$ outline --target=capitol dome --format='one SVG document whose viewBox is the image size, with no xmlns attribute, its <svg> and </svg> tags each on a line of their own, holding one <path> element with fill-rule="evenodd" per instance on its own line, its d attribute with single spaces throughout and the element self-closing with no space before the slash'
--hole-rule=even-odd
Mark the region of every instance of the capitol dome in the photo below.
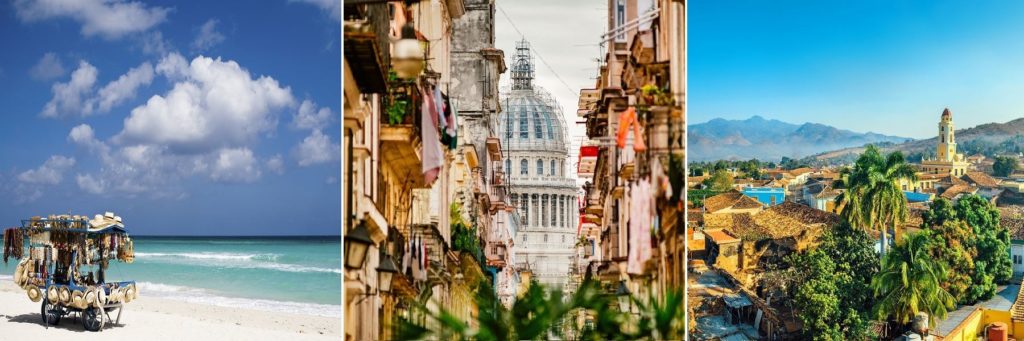
<svg viewBox="0 0 1024 341">
<path fill-rule="evenodd" d="M 501 104 L 504 111 L 500 112 L 497 130 L 505 153 L 504 169 L 509 183 L 510 202 L 519 210 L 520 223 L 517 240 L 517 266 L 529 269 L 542 284 L 561 285 L 565 283 L 575 242 L 578 217 L 576 183 L 568 169 L 572 164 L 568 157 L 570 146 L 566 124 L 561 108 L 547 91 L 533 85 L 534 67 L 527 41 L 519 41 L 511 68 L 511 85 L 502 90 Z"/>
</svg>

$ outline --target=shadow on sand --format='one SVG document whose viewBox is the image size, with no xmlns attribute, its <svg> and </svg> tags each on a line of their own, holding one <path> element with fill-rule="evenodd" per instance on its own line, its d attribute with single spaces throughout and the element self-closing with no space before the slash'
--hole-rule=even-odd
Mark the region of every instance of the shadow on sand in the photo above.
<svg viewBox="0 0 1024 341">
<path fill-rule="evenodd" d="M 77 332 L 89 332 L 83 327 L 82 320 L 76 313 L 62 317 L 58 324 L 48 326 L 48 328 L 54 328 L 67 330 Z M 42 329 L 47 327 L 43 325 L 42 318 L 39 313 L 29 313 L 16 316 L 0 315 L 0 317 L 6 318 L 8 322 L 34 324 L 39 325 Z M 124 327 L 124 324 L 117 324 L 111 321 L 107 321 L 101 330 L 114 329 Z"/>
</svg>

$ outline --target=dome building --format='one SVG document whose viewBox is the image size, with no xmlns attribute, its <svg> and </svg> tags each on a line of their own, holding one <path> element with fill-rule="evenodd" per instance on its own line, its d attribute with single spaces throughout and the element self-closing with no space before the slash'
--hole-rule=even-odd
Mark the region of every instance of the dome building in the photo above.
<svg viewBox="0 0 1024 341">
<path fill-rule="evenodd" d="M 506 157 L 504 167 L 509 183 L 510 203 L 518 209 L 521 221 L 516 242 L 517 264 L 520 270 L 529 270 L 541 284 L 564 286 L 569 271 L 575 243 L 578 219 L 576 182 L 571 173 L 569 158 L 570 142 L 561 109 L 546 91 L 533 85 L 534 66 L 528 41 L 518 41 L 510 70 L 512 85 L 503 91 L 501 100 L 504 110 L 500 115 L 497 128 Z"/>
</svg>

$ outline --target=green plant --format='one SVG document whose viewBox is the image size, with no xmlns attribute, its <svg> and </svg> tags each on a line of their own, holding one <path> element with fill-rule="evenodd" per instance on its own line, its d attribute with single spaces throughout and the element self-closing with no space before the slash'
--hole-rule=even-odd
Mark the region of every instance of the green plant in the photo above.
<svg viewBox="0 0 1024 341">
<path fill-rule="evenodd" d="M 872 280 L 871 285 L 878 303 L 875 307 L 876 316 L 881 319 L 891 319 L 902 324 L 909 323 L 918 312 L 927 312 L 931 320 L 930 324 L 934 326 L 936 321 L 945 319 L 948 312 L 954 308 L 955 298 L 940 285 L 948 275 L 946 264 L 942 261 L 931 256 L 928 252 L 931 240 L 931 231 L 925 230 L 918 233 L 909 234 L 883 259 L 881 270 Z"/>
<path fill-rule="evenodd" d="M 402 123 L 409 108 L 410 104 L 408 100 L 401 97 L 392 100 L 385 110 L 388 118 L 388 123 L 393 125 Z"/>
<path fill-rule="evenodd" d="M 869 144 L 864 153 L 860 155 L 852 169 L 843 171 L 844 185 L 849 189 L 836 197 L 841 217 L 853 226 L 881 231 L 881 254 L 884 255 L 888 247 L 888 230 L 898 228 L 904 224 L 908 217 L 907 200 L 901 188 L 901 181 L 917 181 L 915 168 L 907 163 L 900 152 L 894 152 L 883 157 L 875 146 Z"/>
</svg>

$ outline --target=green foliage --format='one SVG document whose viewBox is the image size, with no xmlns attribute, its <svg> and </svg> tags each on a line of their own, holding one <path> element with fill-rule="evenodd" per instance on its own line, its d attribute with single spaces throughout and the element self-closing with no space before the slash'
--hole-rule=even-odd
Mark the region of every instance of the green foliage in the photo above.
<svg viewBox="0 0 1024 341">
<path fill-rule="evenodd" d="M 915 168 L 907 163 L 900 152 L 893 152 L 883 157 L 875 146 L 869 145 L 851 169 L 843 169 L 843 185 L 848 189 L 836 198 L 842 218 L 853 226 L 880 231 L 883 241 L 885 240 L 890 228 L 897 228 L 903 225 L 908 217 L 907 201 L 900 185 L 900 180 L 916 181 L 917 177 Z M 886 241 L 882 245 L 883 254 L 888 246 Z"/>
<path fill-rule="evenodd" d="M 482 252 L 476 228 L 467 226 L 466 222 L 463 220 L 461 212 L 461 204 L 455 202 L 450 205 L 450 216 L 452 247 L 452 251 L 463 251 L 471 254 L 478 258 L 482 257 Z"/>
<path fill-rule="evenodd" d="M 389 104 L 385 110 L 388 118 L 388 123 L 393 125 L 397 124 L 401 124 L 404 120 L 405 116 L 408 111 L 410 103 L 407 99 L 401 98 L 396 98 Z"/>
<path fill-rule="evenodd" d="M 795 274 L 796 292 L 794 296 L 794 304 L 809 339 L 820 340 L 867 340 L 874 339 L 870 326 L 870 315 L 873 299 L 873 294 L 869 287 L 872 275 L 878 272 L 879 259 L 874 250 L 874 243 L 871 237 L 862 230 L 853 228 L 847 224 L 840 224 L 824 234 L 819 246 L 805 253 L 791 255 L 788 260 Z"/>
<path fill-rule="evenodd" d="M 904 239 L 883 258 L 881 270 L 872 280 L 871 287 L 878 301 L 874 312 L 879 319 L 891 319 L 902 324 L 909 323 L 918 312 L 927 312 L 930 318 L 930 323 L 933 327 L 937 321 L 945 319 L 948 312 L 954 308 L 955 298 L 940 285 L 948 277 L 948 268 L 944 262 L 930 255 L 931 231 L 925 230 L 918 233 L 906 235 Z"/>
<path fill-rule="evenodd" d="M 733 179 L 731 175 L 728 171 L 724 170 L 717 170 L 708 178 L 703 181 L 704 186 L 709 190 L 718 192 L 722 192 L 731 190 L 733 185 Z"/>
<path fill-rule="evenodd" d="M 695 190 L 689 190 L 687 194 L 687 200 L 691 203 L 696 207 L 702 207 L 704 199 L 711 197 L 715 195 L 721 194 L 723 192 L 704 189 L 697 189 Z"/>
<path fill-rule="evenodd" d="M 955 205 L 949 201 L 941 198 L 934 201 L 930 209 L 922 215 L 924 227 L 932 231 L 931 255 L 945 262 L 950 269 L 950 276 L 943 282 L 943 286 L 955 297 L 960 304 L 972 304 L 992 298 L 996 292 L 998 284 L 1008 283 L 1012 276 L 1012 265 L 1009 257 L 1010 237 L 1008 229 L 999 225 L 999 211 L 991 203 L 976 195 L 967 195 L 959 199 Z"/>
<path fill-rule="evenodd" d="M 470 329 L 467 324 L 445 311 L 435 313 L 427 310 L 423 302 L 413 307 L 417 314 L 425 315 L 432 328 L 425 328 L 402 318 L 398 318 L 396 340 L 418 340 L 422 339 L 500 341 L 527 340 L 546 340 L 552 337 L 564 338 L 562 324 L 572 320 L 574 313 L 585 311 L 594 317 L 594 323 L 579 330 L 576 334 L 578 340 L 658 340 L 681 339 L 684 332 L 685 311 L 682 289 L 670 290 L 663 300 L 649 298 L 645 303 L 635 300 L 641 316 L 632 320 L 627 315 L 617 311 L 615 297 L 606 293 L 595 280 L 585 280 L 571 297 L 564 297 L 561 290 L 551 290 L 536 282 L 532 283 L 527 291 L 509 309 L 502 305 L 488 281 L 481 281 L 476 296 L 478 329 Z M 626 328 L 627 324 L 633 324 L 636 328 Z"/>
<path fill-rule="evenodd" d="M 999 176 L 1004 177 L 1008 176 L 1018 169 L 1018 163 L 1017 158 L 1000 156 L 996 157 L 993 166 L 993 170 L 995 175 Z"/>
</svg>

